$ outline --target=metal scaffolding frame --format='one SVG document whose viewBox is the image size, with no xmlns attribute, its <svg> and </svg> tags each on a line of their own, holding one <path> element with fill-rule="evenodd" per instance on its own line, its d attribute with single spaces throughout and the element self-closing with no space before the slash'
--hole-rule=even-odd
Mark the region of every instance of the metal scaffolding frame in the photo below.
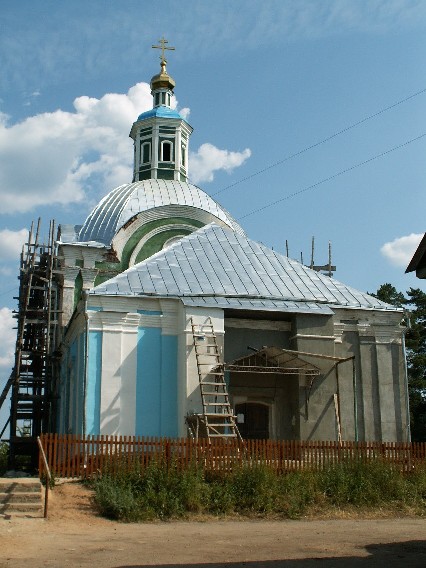
<svg viewBox="0 0 426 568">
<path fill-rule="evenodd" d="M 0 396 L 0 406 L 5 402 L 11 389 L 10 430 L 10 467 L 16 468 L 18 456 L 22 456 L 21 460 L 35 467 L 37 454 L 37 437 L 43 432 L 51 431 L 55 420 L 56 383 L 55 358 L 54 354 L 57 342 L 58 330 L 59 300 L 56 274 L 57 264 L 55 237 L 55 223 L 51 221 L 49 227 L 48 243 L 40 243 L 40 218 L 35 229 L 33 223 L 29 232 L 28 242 L 23 247 L 20 259 L 19 287 L 18 306 L 14 316 L 17 320 L 17 335 L 14 367 L 3 391 Z"/>
</svg>

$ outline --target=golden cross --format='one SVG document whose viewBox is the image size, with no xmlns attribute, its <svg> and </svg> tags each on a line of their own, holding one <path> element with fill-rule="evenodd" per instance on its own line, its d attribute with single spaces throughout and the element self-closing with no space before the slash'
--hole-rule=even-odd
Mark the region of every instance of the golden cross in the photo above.
<svg viewBox="0 0 426 568">
<path fill-rule="evenodd" d="M 168 40 L 166 40 L 163 36 L 159 41 L 160 45 L 152 45 L 152 48 L 156 48 L 161 49 L 161 54 L 160 58 L 161 60 L 161 64 L 166 63 L 165 55 L 164 54 L 165 50 L 175 50 L 175 48 L 173 47 L 167 47 L 166 44 L 168 44 Z"/>
</svg>

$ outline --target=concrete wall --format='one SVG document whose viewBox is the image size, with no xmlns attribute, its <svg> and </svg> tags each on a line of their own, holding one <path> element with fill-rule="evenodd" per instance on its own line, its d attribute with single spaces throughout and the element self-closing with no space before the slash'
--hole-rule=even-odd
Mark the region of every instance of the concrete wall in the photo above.
<svg viewBox="0 0 426 568">
<path fill-rule="evenodd" d="M 409 418 L 407 410 L 407 391 L 403 345 L 403 330 L 400 326 L 401 313 L 354 311 L 340 309 L 335 313 L 336 354 L 350 353 L 356 355 L 356 406 L 358 438 L 362 440 L 407 441 Z M 355 435 L 355 410 L 349 411 L 349 407 L 354 405 L 354 393 L 348 387 L 346 399 L 342 399 L 341 403 L 346 409 L 342 420 L 347 439 L 352 439 Z M 351 383 L 350 371 L 348 367 L 342 367 L 342 383 Z"/>
<path fill-rule="evenodd" d="M 301 358 L 319 368 L 320 374 L 312 381 L 301 376 L 231 373 L 228 378 L 231 404 L 257 402 L 268 405 L 270 420 L 269 435 L 274 438 L 336 440 L 338 435 L 334 396 L 338 392 L 342 437 L 346 440 L 407 440 L 408 428 L 407 397 L 399 313 L 336 308 L 333 316 L 296 314 L 283 321 L 225 318 L 222 308 L 187 308 L 179 300 L 90 296 L 87 308 L 88 330 L 88 359 L 86 393 L 84 397 L 86 320 L 83 312 L 74 316 L 66 336 L 61 378 L 60 431 L 82 433 L 84 399 L 86 412 L 86 434 L 106 434 L 168 436 L 187 436 L 185 415 L 202 412 L 198 374 L 191 325 L 191 316 L 196 324 L 204 324 L 212 320 L 221 356 L 227 363 L 249 354 L 247 347 L 274 346 L 301 351 Z M 336 364 L 339 358 L 355 357 L 355 391 L 352 360 Z M 305 353 L 328 355 L 330 359 L 319 358 Z"/>
<path fill-rule="evenodd" d="M 348 440 L 407 441 L 408 424 L 406 382 L 402 344 L 401 313 L 384 312 L 336 308 L 334 316 L 327 318 L 324 326 L 318 325 L 318 320 L 323 318 L 299 315 L 296 320 L 294 340 L 298 350 L 344 358 L 355 356 L 355 389 L 354 384 L 352 361 L 338 364 L 339 398 L 342 438 Z M 302 439 L 337 439 L 337 423 L 333 395 L 338 392 L 336 367 L 333 361 L 304 357 L 319 367 L 323 374 L 313 382 L 307 406 L 300 405 Z"/>
</svg>

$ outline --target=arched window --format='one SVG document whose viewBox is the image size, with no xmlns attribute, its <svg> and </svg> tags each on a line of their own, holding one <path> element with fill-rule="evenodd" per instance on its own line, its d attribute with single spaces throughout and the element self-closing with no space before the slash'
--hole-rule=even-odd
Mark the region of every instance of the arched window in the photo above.
<svg viewBox="0 0 426 568">
<path fill-rule="evenodd" d="M 184 167 L 186 167 L 186 148 L 183 144 L 181 147 L 181 165 Z"/>
<path fill-rule="evenodd" d="M 150 142 L 144 142 L 141 147 L 141 161 L 143 164 L 148 163 L 150 162 L 151 156 L 151 146 Z"/>
<path fill-rule="evenodd" d="M 160 93 L 155 93 L 155 106 L 159 106 L 160 102 Z"/>
<path fill-rule="evenodd" d="M 169 141 L 163 141 L 161 144 L 161 153 L 160 160 L 164 162 L 172 162 L 173 147 L 172 143 Z"/>
</svg>

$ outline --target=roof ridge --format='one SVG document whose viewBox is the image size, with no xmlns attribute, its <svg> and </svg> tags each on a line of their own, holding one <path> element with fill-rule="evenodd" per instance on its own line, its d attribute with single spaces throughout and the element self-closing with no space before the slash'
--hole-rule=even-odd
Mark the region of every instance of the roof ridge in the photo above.
<svg viewBox="0 0 426 568">
<path fill-rule="evenodd" d="M 166 297 L 201 298 L 233 299 L 253 302 L 284 302 L 371 309 L 398 310 L 394 307 L 325 275 L 316 272 L 297 261 L 270 249 L 265 245 L 238 234 L 230 229 L 213 222 L 200 228 L 164 249 L 90 291 L 91 294 L 153 295 Z"/>
</svg>

